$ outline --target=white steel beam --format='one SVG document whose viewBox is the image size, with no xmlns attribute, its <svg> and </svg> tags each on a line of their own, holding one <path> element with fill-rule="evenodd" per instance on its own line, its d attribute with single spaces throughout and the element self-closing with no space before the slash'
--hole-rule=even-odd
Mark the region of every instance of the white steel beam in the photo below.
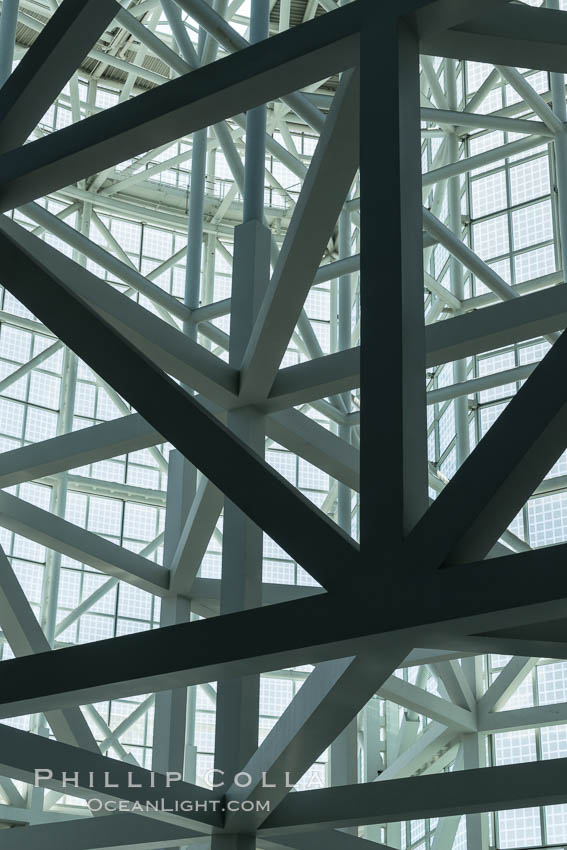
<svg viewBox="0 0 567 850">
<path fill-rule="evenodd" d="M 373 695 L 407 653 L 406 649 L 399 646 L 391 653 L 369 653 L 356 657 L 327 662 L 316 667 L 243 770 L 252 776 L 252 782 L 244 789 L 233 783 L 226 792 L 228 798 L 236 801 L 269 802 L 271 811 L 279 806 L 290 790 L 322 752 L 330 745 Z M 247 814 L 239 812 L 227 817 L 227 829 L 234 822 L 247 831 L 258 828 L 266 817 L 266 812 L 256 810 Z"/>
<path fill-rule="evenodd" d="M 378 692 L 381 697 L 396 703 L 445 725 L 450 728 L 465 732 L 471 732 L 476 730 L 476 722 L 474 713 L 467 709 L 462 708 L 445 700 L 395 676 L 391 676 L 381 687 Z"/>
<path fill-rule="evenodd" d="M 138 414 L 131 414 L 123 417 L 72 432 L 5 452 L 0 457 L 0 488 L 5 488 L 27 481 L 43 478 L 64 471 L 143 449 L 163 442 L 163 438 Z"/>
<path fill-rule="evenodd" d="M 171 575 L 170 590 L 185 595 L 191 595 L 193 583 L 199 569 L 222 510 L 224 498 L 222 492 L 207 479 L 203 477 L 200 483 L 181 531 L 177 545 L 173 553 L 170 565 Z"/>
<path fill-rule="evenodd" d="M 24 501 L 3 491 L 0 495 L 0 525 L 37 543 L 147 591 L 162 596 L 168 595 L 169 576 L 168 570 L 140 556 L 49 512 Z"/>
<path fill-rule="evenodd" d="M 358 166 L 359 81 L 357 72 L 350 72 L 343 77 L 312 160 L 290 223 L 278 261 L 257 318 L 243 358 L 239 397 L 246 403 L 267 397 L 317 271 L 323 252 L 335 225 Z"/>
</svg>

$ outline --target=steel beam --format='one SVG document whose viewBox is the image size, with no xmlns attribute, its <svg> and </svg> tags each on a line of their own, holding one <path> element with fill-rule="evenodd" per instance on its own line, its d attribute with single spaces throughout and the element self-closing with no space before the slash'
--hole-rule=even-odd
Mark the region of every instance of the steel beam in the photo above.
<svg viewBox="0 0 567 850">
<path fill-rule="evenodd" d="M 389 653 L 365 653 L 357 657 L 323 663 L 315 668 L 250 760 L 242 769 L 253 778 L 248 788 L 240 788 L 233 782 L 226 792 L 228 798 L 239 802 L 268 803 L 270 812 L 280 805 L 289 792 L 290 786 L 296 783 L 324 750 L 328 747 L 359 712 L 407 653 L 402 646 L 398 645 Z M 227 815 L 226 827 L 231 830 L 231 824 L 247 832 L 257 830 L 268 815 L 264 811 L 254 811 Z"/>
<path fill-rule="evenodd" d="M 321 260 L 323 252 L 335 225 L 358 166 L 359 84 L 358 72 L 345 74 L 338 90 L 307 174 L 271 280 L 258 315 L 243 358 L 239 397 L 246 403 L 267 397 L 273 383 Z"/>
<path fill-rule="evenodd" d="M 45 26 L 29 50 L 0 90 L 0 154 L 24 144 L 43 116 L 82 61 L 120 9 L 119 4 L 114 0 L 64 0 Z M 11 3 L 4 2 L 2 14 L 8 14 Z"/>
<path fill-rule="evenodd" d="M 390 644 L 392 631 L 409 643 L 455 649 L 468 650 L 468 635 L 486 647 L 503 645 L 498 633 L 491 639 L 488 632 L 533 623 L 539 625 L 563 617 L 567 582 L 560 567 L 565 556 L 565 546 L 556 546 L 414 577 L 410 588 L 400 577 L 376 588 L 353 586 L 353 603 L 345 606 L 346 594 L 317 596 L 152 631 L 63 649 L 56 653 L 2 662 L 0 666 L 3 688 L 0 698 L 0 717 L 165 689 L 175 686 L 213 681 L 225 675 L 243 675 L 345 656 L 364 650 L 370 636 L 375 638 L 376 651 Z M 190 657 L 185 650 L 188 644 L 192 647 Z M 399 598 L 404 598 L 404 607 L 400 609 Z M 538 574 L 538 583 L 534 585 L 533 575 Z M 290 635 L 288 623 L 295 623 Z M 260 645 L 256 635 L 264 635 Z M 167 656 L 167 670 L 162 669 Z"/>
<path fill-rule="evenodd" d="M 361 41 L 361 101 L 371 103 L 377 74 L 393 82 L 384 89 L 381 110 L 361 110 L 361 279 L 360 288 L 361 334 L 365 346 L 361 351 L 361 453 L 366 459 L 361 467 L 360 542 L 365 561 L 363 569 L 373 574 L 376 570 L 375 552 L 393 552 L 427 508 L 427 469 L 424 340 L 422 228 L 419 115 L 419 68 L 418 41 L 413 29 L 393 16 L 385 18 L 381 6 L 367 6 Z M 376 366 L 386 351 L 390 366 L 381 374 L 381 392 L 375 393 Z M 391 131 L 384 135 L 380 128 L 384 115 Z M 376 169 L 376 157 L 389 164 L 385 170 Z M 381 282 L 381 267 L 388 269 L 388 282 Z M 376 486 L 377 480 L 389 480 L 388 488 Z M 375 33 L 380 32 L 380 51 L 376 51 Z M 384 397 L 389 411 L 384 416 Z"/>
<path fill-rule="evenodd" d="M 443 32 L 426 35 L 421 41 L 420 50 L 427 55 L 442 56 L 458 59 L 467 59 L 486 63 L 531 68 L 563 73 L 567 72 L 567 65 L 563 48 L 565 43 L 567 24 L 560 11 L 542 8 L 527 7 L 523 5 L 507 4 Z"/>
<path fill-rule="evenodd" d="M 150 818 L 128 813 L 118 813 L 95 819 L 91 818 L 64 820 L 53 823 L 43 823 L 26 826 L 20 829 L 0 830 L 0 850 L 46 850 L 46 848 L 58 848 L 58 850 L 161 850 L 161 848 L 178 848 L 181 844 L 195 850 L 209 850 L 210 839 L 193 840 L 201 834 L 174 824 L 165 824 Z"/>
<path fill-rule="evenodd" d="M 151 818 L 206 833 L 223 824 L 220 806 L 215 813 L 212 806 L 204 807 L 203 803 L 219 799 L 219 795 L 207 789 L 129 764 L 83 749 L 0 724 L 0 769 L 4 775 L 32 784 L 36 781 L 36 769 L 51 770 L 52 778 L 42 773 L 41 787 L 69 793 L 82 799 L 96 798 L 105 801 L 123 800 L 145 808 L 145 801 L 164 800 L 164 811 L 149 812 Z M 172 804 L 182 799 L 201 804 L 200 810 L 195 806 L 192 812 L 184 812 Z"/>
<path fill-rule="evenodd" d="M 0 525 L 37 543 L 147 591 L 162 596 L 168 595 L 169 576 L 167 569 L 49 512 L 24 501 L 3 491 L 0 495 Z"/>
<path fill-rule="evenodd" d="M 547 761 L 459 771 L 381 782 L 301 792 L 289 796 L 267 820 L 260 834 L 282 831 L 286 828 L 290 831 L 391 822 L 429 817 L 447 817 L 455 815 L 563 803 L 567 800 L 567 788 L 561 778 L 567 766 L 567 759 L 555 759 Z"/>
<path fill-rule="evenodd" d="M 0 488 L 10 487 L 17 484 L 57 474 L 57 473 L 143 449 L 163 442 L 163 438 L 137 413 L 82 429 L 5 452 L 0 455 Z"/>
<path fill-rule="evenodd" d="M 427 537 L 432 569 L 442 564 L 454 564 L 484 558 L 565 449 L 565 428 L 567 424 L 567 400 L 562 381 L 567 353 L 567 333 L 564 333 L 547 354 L 433 504 L 408 543 L 410 551 L 417 553 Z M 523 423 L 521 428 L 514 427 L 516 423 Z"/>
</svg>

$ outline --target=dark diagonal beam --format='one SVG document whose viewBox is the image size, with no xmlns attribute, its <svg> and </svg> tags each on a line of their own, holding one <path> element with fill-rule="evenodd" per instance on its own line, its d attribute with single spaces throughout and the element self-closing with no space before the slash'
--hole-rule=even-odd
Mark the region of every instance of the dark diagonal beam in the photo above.
<svg viewBox="0 0 567 850">
<path fill-rule="evenodd" d="M 437 34 L 449 28 L 454 27 L 469 20 L 494 11 L 495 6 L 503 5 L 510 0 L 436 0 L 436 2 L 429 2 L 425 1 L 421 3 L 415 2 L 412 4 L 420 7 L 408 15 L 408 18 L 414 25 L 421 40 L 432 34 Z M 402 1 L 402 7 L 409 4 Z M 413 0 L 408 0 L 411 6 Z"/>
<path fill-rule="evenodd" d="M 52 776 L 42 773 L 41 787 L 63 792 L 68 781 L 67 792 L 82 799 L 122 800 L 143 805 L 146 801 L 164 799 L 164 814 L 156 813 L 156 817 L 188 827 L 196 826 L 206 832 L 221 825 L 223 817 L 219 807 L 215 813 L 212 806 L 207 808 L 204 803 L 220 798 L 220 793 L 186 782 L 174 781 L 159 773 L 71 745 L 51 740 L 39 735 L 0 724 L 0 767 L 2 774 L 32 784 L 39 780 L 35 770 L 50 771 Z M 177 813 L 173 811 L 175 801 L 183 799 L 194 803 L 201 802 L 201 808 Z M 169 808 L 171 817 L 165 813 Z"/>
<path fill-rule="evenodd" d="M 359 555 L 357 545 L 306 498 L 194 399 L 137 350 L 57 278 L 18 245 L 13 237 L 0 232 L 4 285 L 118 392 L 130 402 L 151 425 L 177 448 L 221 490 L 325 587 L 339 586 L 346 572 L 357 564 Z"/>
<path fill-rule="evenodd" d="M 422 39 L 419 50 L 426 54 L 461 59 L 465 56 L 469 59 L 485 63 L 534 68 L 563 73 L 567 71 L 567 58 L 565 54 L 565 45 L 567 38 L 567 22 L 562 11 L 516 4 L 509 4 L 504 7 L 494 9 L 489 13 L 440 33 L 431 32 Z"/>
<path fill-rule="evenodd" d="M 119 4 L 113 0 L 64 0 L 43 29 L 0 91 L 0 154 L 24 144 L 24 143 L 81 62 L 120 9 Z"/>
<path fill-rule="evenodd" d="M 461 563 L 484 558 L 567 446 L 567 383 L 564 378 L 567 365 L 567 333 L 564 332 L 432 505 L 407 542 L 407 555 L 411 560 L 419 555 L 419 569 L 434 568 L 443 563 Z M 423 546 L 427 541 L 427 550 L 424 554 Z"/>
</svg>

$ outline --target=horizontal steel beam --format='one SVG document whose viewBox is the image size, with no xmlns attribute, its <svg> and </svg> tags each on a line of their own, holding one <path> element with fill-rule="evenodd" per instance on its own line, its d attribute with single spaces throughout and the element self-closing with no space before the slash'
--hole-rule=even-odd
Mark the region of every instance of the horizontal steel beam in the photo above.
<svg viewBox="0 0 567 850">
<path fill-rule="evenodd" d="M 440 817 L 563 803 L 567 801 L 567 785 L 564 780 L 567 758 L 435 774 L 395 780 L 299 792 L 288 796 L 266 821 L 260 835 L 278 831 L 346 827 L 420 819 L 426 817 Z"/>
<path fill-rule="evenodd" d="M 387 585 L 380 581 L 375 589 L 352 581 L 347 597 L 345 590 L 336 596 L 326 594 L 68 648 L 53 653 L 0 662 L 0 717 L 7 717 L 217 680 L 225 676 L 246 675 L 355 654 L 359 651 L 391 646 L 392 635 L 413 645 L 468 650 L 467 635 L 485 633 L 491 630 L 556 619 L 564 615 L 567 594 L 567 577 L 562 567 L 567 546 L 561 545 L 412 577 L 409 587 L 402 570 L 395 573 Z M 490 646 L 490 637 L 483 637 L 484 647 Z"/>
<path fill-rule="evenodd" d="M 442 364 L 523 341 L 537 338 L 549 333 L 567 328 L 567 287 L 556 286 L 483 309 L 475 311 L 441 322 L 426 326 L 427 358 L 426 363 L 428 367 Z"/>
<path fill-rule="evenodd" d="M 173 824 L 165 824 L 151 818 L 128 813 L 120 813 L 97 818 L 85 817 L 51 823 L 34 824 L 23 829 L 0 830 L 0 850 L 45 850 L 50 847 L 59 850 L 161 850 L 161 848 L 177 848 L 181 845 L 189 847 L 193 850 L 204 850 L 210 848 L 210 838 L 202 840 L 200 848 L 192 839 L 201 833 Z"/>
</svg>

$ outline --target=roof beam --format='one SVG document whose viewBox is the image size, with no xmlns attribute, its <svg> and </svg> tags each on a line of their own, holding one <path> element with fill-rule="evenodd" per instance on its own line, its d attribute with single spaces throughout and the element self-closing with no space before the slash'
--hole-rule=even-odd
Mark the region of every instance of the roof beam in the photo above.
<svg viewBox="0 0 567 850">
<path fill-rule="evenodd" d="M 409 0 L 409 3 L 400 3 L 400 14 L 404 14 L 403 7 L 408 5 L 417 9 L 409 14 L 409 18 L 414 24 L 420 39 L 424 39 L 431 33 L 438 33 L 462 23 L 472 18 L 476 18 L 493 10 L 495 6 L 503 5 L 510 0 L 435 0 L 435 2 L 421 2 L 414 0 Z"/>
<path fill-rule="evenodd" d="M 393 759 L 376 781 L 382 784 L 391 780 L 412 775 L 423 772 L 426 765 L 431 765 L 443 754 L 451 749 L 459 734 L 456 730 L 445 725 L 434 721 L 416 738 L 407 725 L 412 722 L 405 716 L 405 722 L 400 730 L 400 736 Z M 404 725 L 410 734 L 404 737 Z M 408 737 L 410 742 L 408 747 Z"/>
<path fill-rule="evenodd" d="M 293 850 L 393 850 L 385 845 L 358 837 L 358 836 L 336 830 L 323 830 L 315 832 L 282 834 L 271 836 L 272 840 L 262 838 L 262 846 L 268 850 L 286 848 Z"/>
<path fill-rule="evenodd" d="M 495 680 L 488 688 L 478 702 L 478 709 L 479 715 L 500 710 L 525 678 L 534 668 L 538 660 L 537 657 L 523 657 L 519 656 L 511 659 Z"/>
<path fill-rule="evenodd" d="M 185 595 L 189 595 L 195 579 L 224 505 L 224 497 L 221 491 L 207 479 L 203 477 L 193 500 L 171 562 L 168 566 L 171 571 L 171 578 L 170 587 L 172 591 Z"/>
<path fill-rule="evenodd" d="M 269 415 L 266 420 L 266 432 L 269 437 L 309 462 L 352 489 L 358 491 L 360 484 L 359 468 L 360 464 L 360 453 L 357 449 L 309 417 L 297 410 L 291 409 Z"/>
<path fill-rule="evenodd" d="M 446 320 L 426 326 L 427 367 L 437 365 L 541 336 L 567 327 L 567 293 L 563 287 L 555 286 L 543 290 Z"/>
<path fill-rule="evenodd" d="M 288 408 L 345 392 L 360 386 L 360 348 L 356 347 L 280 369 L 277 373 L 266 401 L 262 404 L 262 408 L 269 411 Z"/>
<path fill-rule="evenodd" d="M 567 724 L 567 702 L 488 713 L 480 717 L 479 731 L 483 733 L 493 733 L 501 731 L 508 731 L 538 728 L 563 724 Z"/>
<path fill-rule="evenodd" d="M 0 230 L 26 251 L 66 287 L 95 309 L 114 327 L 150 358 L 161 368 L 218 403 L 230 406 L 236 399 L 237 372 L 202 346 L 139 305 L 51 246 L 36 237 L 3 215 L 0 219 Z"/>
<path fill-rule="evenodd" d="M 98 818 L 78 818 L 51 823 L 42 823 L 35 825 L 29 825 L 22 829 L 0 830 L 0 850 L 46 850 L 46 848 L 56 848 L 60 850 L 161 850 L 161 848 L 176 848 L 187 845 L 193 850 L 203 850 L 210 847 L 210 838 L 198 846 L 190 839 L 201 834 L 177 825 L 161 823 L 154 819 L 128 813 L 120 813 Z"/>
<path fill-rule="evenodd" d="M 476 709 L 477 702 L 461 665 L 458 661 L 449 660 L 447 661 L 441 661 L 430 666 L 435 677 L 439 679 L 447 694 L 452 703 L 456 705 L 474 712 Z"/>
<path fill-rule="evenodd" d="M 426 326 L 427 366 L 434 366 L 544 335 L 567 328 L 567 293 L 562 286 L 555 286 L 521 297 Z M 360 387 L 360 349 L 356 347 L 279 370 L 268 398 L 263 407 L 270 409 L 298 404 L 338 392 L 342 389 Z"/>
<path fill-rule="evenodd" d="M 455 705 L 445 700 L 395 676 L 391 676 L 378 691 L 380 697 L 394 702 L 410 710 L 444 724 L 449 727 L 467 733 L 476 731 L 476 723 L 474 714 L 470 711 Z"/>
</svg>

